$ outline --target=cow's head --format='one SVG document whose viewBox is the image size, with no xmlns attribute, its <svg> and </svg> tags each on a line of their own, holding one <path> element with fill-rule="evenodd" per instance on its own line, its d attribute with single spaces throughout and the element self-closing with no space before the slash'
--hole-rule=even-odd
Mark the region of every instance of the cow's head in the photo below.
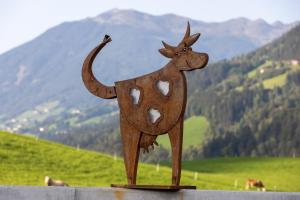
<svg viewBox="0 0 300 200">
<path fill-rule="evenodd" d="M 174 46 L 169 45 L 163 41 L 162 42 L 165 48 L 159 49 L 159 52 L 163 55 L 167 57 L 172 59 L 179 71 L 180 70 L 186 70 L 184 71 L 197 69 L 205 67 L 209 59 L 208 54 L 204 53 L 193 52 L 191 46 L 197 41 L 200 36 L 200 33 L 195 33 L 197 34 L 190 35 L 190 26 L 188 21 L 187 28 L 187 29 L 184 37 L 178 46 L 174 47 Z"/>
</svg>

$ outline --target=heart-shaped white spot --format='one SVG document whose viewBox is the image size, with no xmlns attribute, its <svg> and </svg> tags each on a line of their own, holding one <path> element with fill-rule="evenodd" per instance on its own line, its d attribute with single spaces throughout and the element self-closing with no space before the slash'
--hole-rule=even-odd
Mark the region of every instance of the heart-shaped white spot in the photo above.
<svg viewBox="0 0 300 200">
<path fill-rule="evenodd" d="M 133 104 L 135 104 L 135 105 L 139 103 L 140 95 L 140 90 L 136 88 L 132 88 L 130 91 L 130 95 L 132 96 Z"/>
<path fill-rule="evenodd" d="M 169 93 L 169 85 L 170 85 L 168 81 L 161 81 L 160 79 L 157 83 L 157 86 L 160 92 L 165 96 Z"/>
<path fill-rule="evenodd" d="M 152 108 L 150 108 L 149 111 L 149 116 L 151 123 L 155 123 L 161 116 L 160 112 L 156 109 Z"/>
</svg>

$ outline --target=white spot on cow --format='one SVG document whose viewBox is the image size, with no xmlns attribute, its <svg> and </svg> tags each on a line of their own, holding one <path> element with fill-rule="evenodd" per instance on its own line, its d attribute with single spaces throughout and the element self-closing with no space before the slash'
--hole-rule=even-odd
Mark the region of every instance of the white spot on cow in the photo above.
<svg viewBox="0 0 300 200">
<path fill-rule="evenodd" d="M 133 104 L 135 104 L 135 105 L 139 103 L 140 95 L 140 90 L 135 88 L 132 88 L 130 91 L 130 95 L 131 95 L 133 100 Z"/>
<path fill-rule="evenodd" d="M 165 96 L 169 93 L 169 85 L 170 85 L 168 81 L 161 81 L 160 79 L 157 83 L 157 86 L 160 92 Z"/>
<path fill-rule="evenodd" d="M 156 109 L 152 108 L 150 108 L 149 111 L 149 115 L 151 123 L 155 123 L 161 116 L 160 112 Z"/>
</svg>

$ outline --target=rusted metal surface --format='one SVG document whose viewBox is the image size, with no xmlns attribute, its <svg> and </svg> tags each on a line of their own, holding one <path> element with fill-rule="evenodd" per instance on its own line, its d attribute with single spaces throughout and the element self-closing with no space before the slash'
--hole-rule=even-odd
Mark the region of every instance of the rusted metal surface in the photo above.
<svg viewBox="0 0 300 200">
<path fill-rule="evenodd" d="M 99 51 L 112 39 L 106 34 L 101 44 L 94 48 L 85 59 L 82 70 L 82 76 L 84 84 L 91 93 L 99 97 L 108 99 L 117 98 L 120 109 L 120 128 L 123 147 L 125 165 L 128 182 L 127 188 L 135 186 L 139 154 L 141 149 L 145 152 L 149 151 L 148 147 L 152 147 L 157 144 L 156 139 L 159 135 L 168 133 L 170 139 L 172 151 L 172 186 L 180 186 L 182 145 L 183 135 L 183 118 L 185 110 L 187 94 L 187 82 L 183 71 L 190 71 L 205 67 L 208 61 L 208 54 L 193 52 L 191 46 L 199 39 L 200 33 L 190 35 L 190 25 L 188 23 L 185 35 L 180 43 L 176 46 L 172 46 L 162 41 L 165 48 L 160 49 L 159 52 L 166 57 L 172 59 L 164 67 L 155 72 L 132 79 L 115 82 L 115 86 L 106 86 L 98 81 L 94 76 L 92 70 L 92 64 Z M 156 186 L 167 188 L 169 186 Z"/>
<path fill-rule="evenodd" d="M 115 184 L 111 184 L 111 187 L 115 187 L 131 189 L 149 190 L 158 190 L 162 191 L 166 190 L 171 191 L 169 190 L 176 191 L 182 189 L 196 189 L 196 186 L 192 186 L 178 185 L 129 185 Z"/>
<path fill-rule="evenodd" d="M 82 78 L 84 83 L 86 87 L 90 92 L 96 96 L 107 99 L 115 98 L 116 96 L 115 87 L 113 86 L 109 87 L 104 85 L 97 80 L 94 76 L 92 70 L 92 64 L 97 55 L 100 51 L 107 43 L 111 42 L 111 38 L 108 36 L 106 34 L 102 42 L 102 43 L 93 49 L 86 58 L 83 65 L 82 72 Z"/>
</svg>

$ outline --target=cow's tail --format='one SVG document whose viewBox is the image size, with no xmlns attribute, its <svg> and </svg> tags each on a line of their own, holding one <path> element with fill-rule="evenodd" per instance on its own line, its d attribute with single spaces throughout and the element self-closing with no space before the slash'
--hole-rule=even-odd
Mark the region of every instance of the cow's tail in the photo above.
<svg viewBox="0 0 300 200">
<path fill-rule="evenodd" d="M 83 64 L 82 71 L 82 77 L 84 84 L 89 91 L 96 96 L 103 98 L 108 99 L 116 98 L 116 94 L 115 87 L 113 86 L 106 86 L 96 79 L 93 73 L 92 68 L 93 61 L 94 61 L 97 55 L 104 46 L 111 41 L 111 40 L 110 36 L 106 35 L 105 36 L 102 42 L 89 53 L 85 60 Z"/>
</svg>

